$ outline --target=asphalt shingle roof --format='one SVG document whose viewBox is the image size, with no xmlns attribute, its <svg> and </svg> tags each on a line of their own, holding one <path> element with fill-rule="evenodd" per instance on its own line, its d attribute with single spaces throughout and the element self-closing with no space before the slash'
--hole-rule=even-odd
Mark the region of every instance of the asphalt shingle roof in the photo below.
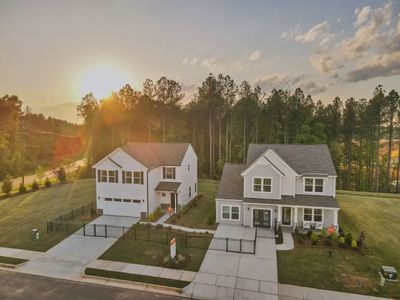
<svg viewBox="0 0 400 300">
<path fill-rule="evenodd" d="M 326 144 L 315 144 L 311 145 L 293 144 L 250 144 L 248 150 L 246 164 L 249 165 L 252 163 L 268 149 L 271 149 L 278 155 L 293 169 L 300 175 L 305 174 L 323 174 L 336 176 L 336 172 L 330 153 L 329 149 Z"/>
<path fill-rule="evenodd" d="M 150 169 L 156 168 L 162 166 L 180 166 L 187 150 L 190 144 L 188 143 L 128 143 L 120 148 L 130 155 L 136 160 L 142 164 L 146 167 Z"/>
<path fill-rule="evenodd" d="M 177 192 L 178 189 L 181 184 L 180 182 L 166 182 L 160 181 L 155 188 L 156 191 L 168 191 Z"/>
<path fill-rule="evenodd" d="M 327 196 L 303 195 L 297 194 L 295 197 L 291 196 L 282 196 L 282 199 L 268 199 L 248 198 L 244 198 L 242 202 L 249 203 L 257 203 L 286 205 L 307 206 L 314 207 L 339 208 L 339 205 L 335 197 Z"/>
</svg>

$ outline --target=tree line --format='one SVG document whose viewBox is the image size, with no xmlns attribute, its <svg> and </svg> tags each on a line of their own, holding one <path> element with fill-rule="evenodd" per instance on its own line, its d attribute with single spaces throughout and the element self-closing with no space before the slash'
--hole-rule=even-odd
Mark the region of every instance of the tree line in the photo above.
<svg viewBox="0 0 400 300">
<path fill-rule="evenodd" d="M 0 181 L 8 176 L 17 177 L 32 173 L 36 170 L 39 165 L 47 168 L 51 168 L 57 166 L 65 160 L 79 154 L 82 149 L 83 142 L 80 135 L 81 126 L 62 120 L 33 113 L 29 106 L 23 109 L 23 102 L 17 95 L 4 95 L 0 100 Z"/>
<path fill-rule="evenodd" d="M 106 99 L 97 99 L 91 94 L 84 96 L 77 109 L 79 114 L 84 120 L 84 127 L 88 157 L 91 163 L 96 162 L 117 147 L 129 141 L 144 142 L 190 142 L 194 147 L 199 158 L 199 168 L 200 176 L 218 178 L 221 174 L 224 163 L 245 163 L 247 147 L 249 143 L 294 143 L 307 144 L 324 143 L 328 144 L 338 175 L 338 188 L 365 191 L 399 191 L 399 147 L 400 103 L 398 91 L 393 90 L 387 93 L 381 85 L 377 86 L 369 99 L 355 99 L 351 97 L 345 100 L 337 98 L 327 105 L 315 100 L 298 88 L 294 92 L 274 89 L 268 94 L 257 86 L 252 86 L 247 80 L 237 84 L 230 76 L 221 74 L 217 76 L 210 74 L 197 88 L 197 92 L 190 101 L 184 104 L 184 94 L 181 85 L 177 81 L 163 77 L 156 81 L 148 79 L 144 82 L 142 90 L 134 90 L 130 85 L 126 85 Z"/>
</svg>

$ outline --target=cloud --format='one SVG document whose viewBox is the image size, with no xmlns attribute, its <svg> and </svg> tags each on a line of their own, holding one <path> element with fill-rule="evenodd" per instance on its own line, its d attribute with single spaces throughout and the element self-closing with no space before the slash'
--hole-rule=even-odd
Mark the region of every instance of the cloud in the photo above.
<svg viewBox="0 0 400 300">
<path fill-rule="evenodd" d="M 197 57 L 193 57 L 191 58 L 183 58 L 181 62 L 184 65 L 189 65 L 195 67 L 197 66 L 199 59 Z"/>
<path fill-rule="evenodd" d="M 260 86 L 264 90 L 269 91 L 273 89 L 278 89 L 294 91 L 297 88 L 301 88 L 305 94 L 310 94 L 315 95 L 325 91 L 329 86 L 321 86 L 311 79 L 307 76 L 309 75 L 303 74 L 292 76 L 283 75 L 279 74 L 269 75 L 257 79 L 254 84 Z"/>
<path fill-rule="evenodd" d="M 295 27 L 290 29 L 290 30 L 286 32 L 282 32 L 281 37 L 283 39 L 287 40 L 291 40 L 295 38 L 299 33 L 300 32 L 300 28 L 301 24 L 299 22 Z"/>
<path fill-rule="evenodd" d="M 328 31 L 330 27 L 330 25 L 328 21 L 324 21 L 316 25 L 303 34 L 299 34 L 294 38 L 296 41 L 304 44 L 313 42 L 320 38 L 324 37 Z"/>
<path fill-rule="evenodd" d="M 340 18 L 337 18 L 336 22 L 337 20 L 337 23 L 340 23 L 342 21 L 342 17 L 338 17 Z"/>
<path fill-rule="evenodd" d="M 261 55 L 261 53 L 258 49 L 257 51 L 252 52 L 249 56 L 248 58 L 250 62 L 254 62 L 260 59 Z"/>
<path fill-rule="evenodd" d="M 357 15 L 357 18 L 355 22 L 354 23 L 355 26 L 359 26 L 368 20 L 368 19 L 370 15 L 372 10 L 371 9 L 369 6 L 365 6 L 367 7 L 363 7 L 361 10 L 358 8 L 356 9 L 354 14 Z"/>
<path fill-rule="evenodd" d="M 218 73 L 237 71 L 241 71 L 249 66 L 249 62 L 244 62 L 240 60 L 221 61 L 214 58 L 207 58 L 202 60 L 201 66 L 207 69 L 211 72 Z"/>
</svg>

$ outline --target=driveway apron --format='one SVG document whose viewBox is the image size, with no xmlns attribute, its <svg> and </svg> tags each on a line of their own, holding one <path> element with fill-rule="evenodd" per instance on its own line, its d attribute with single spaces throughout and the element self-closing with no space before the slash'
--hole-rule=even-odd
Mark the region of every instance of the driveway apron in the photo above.
<svg viewBox="0 0 400 300">
<path fill-rule="evenodd" d="M 17 267 L 18 270 L 25 273 L 40 275 L 57 278 L 70 279 L 81 279 L 82 273 L 87 265 L 96 259 L 117 241 L 117 238 L 113 238 L 95 237 L 72 234 L 61 242 L 46 252 L 35 257 L 28 262 Z M 110 226 L 121 226 L 130 227 L 140 219 L 137 218 L 110 216 L 101 216 L 89 224 L 106 224 Z"/>
<path fill-rule="evenodd" d="M 189 297 L 201 299 L 255 299 L 278 299 L 278 288 L 277 265 L 275 241 L 273 231 L 269 235 L 264 233 L 265 238 L 257 237 L 255 254 L 245 254 L 208 249 L 200 269 L 193 282 L 184 289 L 184 294 Z M 217 237 L 242 238 L 252 239 L 255 235 L 254 229 L 235 226 L 219 225 L 215 235 Z"/>
</svg>

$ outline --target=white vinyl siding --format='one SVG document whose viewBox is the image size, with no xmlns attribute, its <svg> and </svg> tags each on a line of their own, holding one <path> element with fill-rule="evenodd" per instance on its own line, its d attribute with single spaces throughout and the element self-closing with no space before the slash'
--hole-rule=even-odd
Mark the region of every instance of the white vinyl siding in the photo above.
<svg viewBox="0 0 400 300">
<path fill-rule="evenodd" d="M 306 177 L 304 179 L 304 192 L 307 193 L 315 193 L 320 194 L 324 193 L 324 179 L 320 178 Z"/>
<path fill-rule="evenodd" d="M 272 191 L 272 178 L 253 177 L 253 192 L 264 192 L 271 193 Z"/>
</svg>

